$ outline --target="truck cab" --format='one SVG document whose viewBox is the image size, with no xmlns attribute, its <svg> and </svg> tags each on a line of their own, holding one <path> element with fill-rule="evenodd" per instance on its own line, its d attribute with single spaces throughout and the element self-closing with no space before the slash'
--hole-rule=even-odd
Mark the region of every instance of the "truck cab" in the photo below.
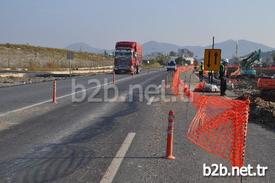
<svg viewBox="0 0 275 183">
<path fill-rule="evenodd" d="M 124 41 L 122 42 L 118 42 L 116 43 L 115 54 L 114 67 L 114 71 L 116 74 L 121 73 L 127 73 L 138 74 L 140 71 L 140 67 L 142 63 L 142 48 L 138 43 L 134 42 L 128 42 Z"/>
</svg>

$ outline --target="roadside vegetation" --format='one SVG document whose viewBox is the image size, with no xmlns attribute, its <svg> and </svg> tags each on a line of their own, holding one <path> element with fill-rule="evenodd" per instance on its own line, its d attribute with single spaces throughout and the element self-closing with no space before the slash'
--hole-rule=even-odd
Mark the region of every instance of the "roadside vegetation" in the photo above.
<svg viewBox="0 0 275 183">
<path fill-rule="evenodd" d="M 6 68 L 15 69 L 19 68 L 32 71 L 58 70 L 63 70 L 69 68 L 69 62 L 66 57 L 67 57 L 67 51 L 69 50 L 63 49 L 42 47 L 29 45 L 16 44 L 12 44 L 6 43 L 8 44 L 0 44 L 0 68 Z M 108 56 L 84 52 L 79 52 L 73 51 L 74 55 L 74 59 L 71 63 L 72 68 L 75 69 L 87 67 L 109 66 L 113 64 L 113 58 Z"/>
<path fill-rule="evenodd" d="M 168 60 L 169 62 L 170 56 L 162 55 L 160 55 L 156 57 L 148 60 L 147 62 L 149 62 L 146 64 L 151 65 L 156 65 L 163 66 L 167 65 Z M 143 62 L 146 63 L 146 62 L 147 61 Z"/>
<path fill-rule="evenodd" d="M 149 68 L 147 69 L 152 68 L 159 68 L 164 67 L 157 62 L 152 63 L 148 62 L 150 63 L 147 62 L 144 62 L 143 64 L 143 68 L 146 68 L 144 69 Z"/>
<path fill-rule="evenodd" d="M 190 61 L 185 59 L 185 58 L 178 56 L 177 53 L 173 52 L 169 52 L 171 53 L 168 55 L 166 55 L 162 54 L 148 60 L 146 60 L 143 62 L 145 66 L 156 66 L 161 67 L 166 66 L 168 62 L 172 59 L 174 59 L 176 61 L 177 65 L 190 65 L 191 63 Z"/>
</svg>

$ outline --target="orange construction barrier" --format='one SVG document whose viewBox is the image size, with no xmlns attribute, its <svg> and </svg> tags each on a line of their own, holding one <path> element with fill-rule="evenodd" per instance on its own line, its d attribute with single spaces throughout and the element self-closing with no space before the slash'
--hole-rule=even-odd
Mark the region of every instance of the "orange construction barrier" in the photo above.
<svg viewBox="0 0 275 183">
<path fill-rule="evenodd" d="M 248 118 L 249 108 L 249 100 L 241 101 L 243 100 L 235 100 L 223 97 L 217 96 L 206 96 L 191 92 L 189 89 L 185 89 L 185 94 L 188 96 L 192 96 L 191 98 L 193 103 L 198 109 L 196 114 L 189 127 L 187 135 L 188 139 L 202 148 L 209 152 L 217 155 L 223 158 L 231 161 L 232 166 L 236 166 L 240 167 L 244 165 L 244 158 L 246 139 Z"/>
<path fill-rule="evenodd" d="M 263 89 L 267 89 L 267 90 L 271 89 L 275 89 L 275 79 L 269 78 L 260 78 L 259 77 L 258 82 L 257 84 L 258 88 Z"/>
<path fill-rule="evenodd" d="M 267 67 L 253 67 L 254 69 L 263 70 L 275 70 L 275 66 L 271 66 Z"/>
<path fill-rule="evenodd" d="M 166 158 L 170 160 L 174 160 L 175 158 L 175 156 L 173 154 L 173 148 L 174 132 L 174 121 L 175 115 L 173 111 L 169 111 L 168 122 L 167 139 L 166 154 Z"/>
<path fill-rule="evenodd" d="M 248 115 L 249 101 L 229 101 L 229 99 L 216 96 L 205 96 L 201 98 L 201 99 L 197 114 L 196 115 L 190 125 L 187 136 L 191 141 L 204 149 L 209 152 L 217 155 L 223 158 L 231 161 L 232 166 L 238 166 L 240 167 L 244 165 L 245 139 L 247 131 L 246 129 L 248 120 L 246 116 Z"/>
<path fill-rule="evenodd" d="M 194 90 L 194 91 L 198 92 L 203 91 L 204 87 L 205 89 L 206 83 L 205 82 L 202 82 L 198 83 Z"/>
<path fill-rule="evenodd" d="M 181 80 L 180 76 L 182 72 L 183 73 L 191 70 L 192 68 L 192 66 L 186 66 L 188 67 L 181 66 L 183 67 L 178 67 L 176 72 L 175 72 L 173 76 L 172 89 L 174 93 L 174 94 L 178 96 L 180 91 Z"/>
<path fill-rule="evenodd" d="M 248 118 L 249 112 L 249 100 L 235 100 L 219 96 L 207 96 L 192 92 L 187 85 L 180 80 L 180 72 L 176 74 L 174 79 L 173 77 L 173 88 L 176 89 L 175 94 L 178 93 L 179 85 L 182 85 L 184 94 L 189 97 L 193 104 L 197 108 L 197 112 L 189 127 L 187 135 L 188 139 L 200 147 L 211 153 L 215 154 L 223 158 L 231 161 L 232 166 L 236 166 L 241 167 L 244 165 L 245 153 L 245 149 L 247 129 Z"/>
<path fill-rule="evenodd" d="M 179 91 L 180 79 L 180 75 L 181 73 L 179 69 L 173 74 L 173 76 L 172 89 L 175 95 L 179 95 Z"/>
</svg>

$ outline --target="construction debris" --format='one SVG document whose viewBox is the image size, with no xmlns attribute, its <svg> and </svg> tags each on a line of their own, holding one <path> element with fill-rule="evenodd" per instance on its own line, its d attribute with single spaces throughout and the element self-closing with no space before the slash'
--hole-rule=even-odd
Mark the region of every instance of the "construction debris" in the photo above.
<svg viewBox="0 0 275 183">
<path fill-rule="evenodd" d="M 220 92 L 220 90 L 217 85 L 205 83 L 206 82 L 202 82 L 200 83 L 195 87 L 194 92 Z"/>
<path fill-rule="evenodd" d="M 267 128 L 270 129 L 275 129 L 275 92 L 273 91 L 260 91 L 257 87 L 257 80 L 255 79 L 249 78 L 244 78 L 235 82 L 235 87 L 234 92 L 238 94 L 238 95 L 246 98 L 246 97 L 250 98 L 251 103 L 250 108 L 250 122 L 262 125 Z"/>
</svg>

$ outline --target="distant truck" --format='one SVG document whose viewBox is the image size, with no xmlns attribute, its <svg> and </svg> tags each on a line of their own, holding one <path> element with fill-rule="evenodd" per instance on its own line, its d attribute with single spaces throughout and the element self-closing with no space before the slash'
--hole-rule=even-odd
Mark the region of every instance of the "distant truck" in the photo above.
<svg viewBox="0 0 275 183">
<path fill-rule="evenodd" d="M 142 46 L 136 42 L 124 41 L 120 41 L 122 42 L 117 42 L 115 48 L 115 54 L 114 67 L 114 71 L 116 74 L 123 73 L 139 74 L 142 64 L 143 57 L 142 52 Z"/>
</svg>

